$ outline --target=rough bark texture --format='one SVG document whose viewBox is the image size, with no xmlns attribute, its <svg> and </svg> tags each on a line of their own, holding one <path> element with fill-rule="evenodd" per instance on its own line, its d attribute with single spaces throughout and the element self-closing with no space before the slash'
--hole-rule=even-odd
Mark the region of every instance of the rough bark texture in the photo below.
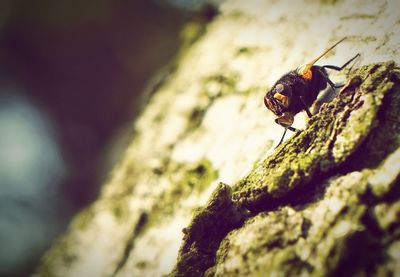
<svg viewBox="0 0 400 277">
<path fill-rule="evenodd" d="M 44 257 L 36 272 L 36 276 L 158 276 L 169 273 L 176 276 L 245 276 L 331 275 L 344 274 L 400 275 L 398 260 L 400 256 L 400 80 L 398 67 L 400 47 L 400 9 L 398 1 L 321 1 L 232 1 L 224 2 L 217 17 L 205 27 L 190 23 L 183 32 L 186 42 L 173 67 L 153 86 L 154 94 L 136 123 L 132 141 L 120 163 L 116 166 L 97 201 L 76 216 L 66 234 L 59 238 Z M 331 103 L 323 105 L 318 115 L 312 117 L 307 126 L 274 150 L 282 131 L 274 122 L 272 114 L 263 107 L 262 99 L 266 91 L 280 75 L 307 62 L 343 36 L 349 37 L 319 63 L 340 65 L 357 53 L 362 54 L 351 70 L 331 76 L 336 81 L 353 81 Z M 298 114 L 294 126 L 305 126 Z"/>
<path fill-rule="evenodd" d="M 216 191 L 207 206 L 195 216 L 185 233 L 184 244 L 180 251 L 177 267 L 172 275 L 197 276 L 204 274 L 222 276 L 230 275 L 245 276 L 293 276 L 306 275 L 325 276 L 329 275 L 348 276 L 356 274 L 400 275 L 399 267 L 396 262 L 400 253 L 399 189 L 400 181 L 400 122 L 392 120 L 399 117 L 400 109 L 400 72 L 394 68 L 394 62 L 362 67 L 353 78 L 356 84 L 346 87 L 334 101 L 323 107 L 318 115 L 312 118 L 307 129 L 296 134 L 292 139 L 255 167 L 249 174 L 233 187 L 234 197 L 226 197 L 230 192 L 229 187 L 221 185 Z M 214 210 L 215 201 L 224 201 L 224 206 L 234 207 L 234 211 L 243 211 L 232 217 L 230 209 Z M 230 222 L 241 222 L 238 218 L 245 222 L 239 227 Z M 232 228 L 226 237 L 226 225 Z M 213 249 L 216 243 L 220 244 L 217 252 Z M 220 236 L 213 235 L 218 229 Z"/>
</svg>

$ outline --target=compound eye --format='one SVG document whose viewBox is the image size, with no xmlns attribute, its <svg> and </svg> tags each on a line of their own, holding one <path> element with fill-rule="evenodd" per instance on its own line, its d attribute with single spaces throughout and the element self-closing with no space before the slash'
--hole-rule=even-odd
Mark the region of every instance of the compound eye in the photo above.
<svg viewBox="0 0 400 277">
<path fill-rule="evenodd" d="M 275 87 L 275 91 L 278 93 L 280 93 L 284 91 L 284 86 L 281 84 L 277 84 Z"/>
<path fill-rule="evenodd" d="M 273 97 L 277 100 L 286 108 L 290 107 L 289 106 L 289 97 L 286 95 L 282 94 L 285 88 L 283 84 L 277 84 L 274 89 L 275 93 Z"/>
</svg>

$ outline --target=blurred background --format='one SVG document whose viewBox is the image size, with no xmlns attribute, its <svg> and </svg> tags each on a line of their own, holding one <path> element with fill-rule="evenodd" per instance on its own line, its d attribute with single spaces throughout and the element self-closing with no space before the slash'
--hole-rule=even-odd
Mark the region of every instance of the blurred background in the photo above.
<svg viewBox="0 0 400 277">
<path fill-rule="evenodd" d="M 143 93 L 150 78 L 171 62 L 178 51 L 181 42 L 180 35 L 185 22 L 196 20 L 200 25 L 211 19 L 218 1 L 172 0 L 58 0 L 0 0 L 0 265 L 0 276 L 25 276 L 32 272 L 41 256 L 50 245 L 53 239 L 65 229 L 74 214 L 95 199 L 100 186 L 132 135 L 133 121 L 150 94 Z"/>
</svg>

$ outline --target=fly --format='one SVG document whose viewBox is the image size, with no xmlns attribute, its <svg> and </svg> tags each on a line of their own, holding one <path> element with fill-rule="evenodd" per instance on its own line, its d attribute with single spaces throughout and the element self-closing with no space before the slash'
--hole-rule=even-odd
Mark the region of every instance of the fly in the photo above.
<svg viewBox="0 0 400 277">
<path fill-rule="evenodd" d="M 341 66 L 329 65 L 318 66 L 314 64 L 345 39 L 346 37 L 337 42 L 326 50 L 320 55 L 305 65 L 282 76 L 266 94 L 264 98 L 264 105 L 278 117 L 274 121 L 285 129 L 280 141 L 277 147 L 281 144 L 287 131 L 297 131 L 292 125 L 296 114 L 302 111 L 306 112 L 309 118 L 313 116 L 309 109 L 316 99 L 319 93 L 326 88 L 328 83 L 334 91 L 339 88 L 345 85 L 337 85 L 330 80 L 326 69 L 340 71 L 359 56 L 360 54 L 356 55 Z"/>
</svg>

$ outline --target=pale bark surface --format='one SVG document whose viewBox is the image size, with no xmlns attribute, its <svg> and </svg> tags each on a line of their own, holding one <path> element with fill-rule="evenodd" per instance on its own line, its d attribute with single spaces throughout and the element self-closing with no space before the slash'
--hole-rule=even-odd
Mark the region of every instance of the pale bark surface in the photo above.
<svg viewBox="0 0 400 277">
<path fill-rule="evenodd" d="M 280 147 L 269 157 L 254 167 L 251 173 L 233 187 L 233 194 L 228 186 L 221 184 L 203 210 L 196 214 L 185 234 L 184 243 L 173 275 L 198 276 L 203 274 L 222 276 L 297 276 L 304 275 L 325 276 L 329 275 L 348 276 L 355 274 L 400 275 L 398 260 L 400 252 L 399 190 L 400 164 L 400 122 L 392 121 L 400 114 L 400 70 L 390 63 L 364 67 L 354 73 L 353 80 L 365 80 L 359 85 L 352 85 L 343 90 L 335 100 L 322 108 L 319 114 L 311 119 L 306 130 L 298 133 L 286 144 Z"/>
<path fill-rule="evenodd" d="M 228 275 L 283 276 L 302 274 L 320 276 L 339 273 L 353 274 L 362 273 L 400 275 L 399 261 L 400 255 L 400 147 L 400 84 L 397 65 L 400 61 L 400 9 L 398 1 L 302 1 L 231 1 L 224 2 L 218 16 L 207 25 L 203 35 L 191 45 L 187 44 L 175 62 L 175 69 L 158 82 L 154 94 L 134 126 L 135 134 L 120 163 L 115 166 L 97 201 L 75 217 L 67 233 L 59 238 L 44 257 L 36 276 L 158 276 L 165 274 L 197 276 L 202 274 L 224 276 Z M 341 65 L 357 53 L 361 54 L 352 70 L 331 76 L 337 82 L 360 76 L 362 83 L 348 89 L 327 105 L 305 125 L 299 113 L 294 125 L 305 129 L 289 137 L 278 149 L 273 149 L 282 134 L 281 128 L 274 123 L 274 116 L 263 107 L 263 95 L 281 75 L 309 61 L 330 45 L 344 36 L 349 38 L 318 63 Z M 191 39 L 201 27 L 189 24 L 183 34 Z"/>
</svg>

